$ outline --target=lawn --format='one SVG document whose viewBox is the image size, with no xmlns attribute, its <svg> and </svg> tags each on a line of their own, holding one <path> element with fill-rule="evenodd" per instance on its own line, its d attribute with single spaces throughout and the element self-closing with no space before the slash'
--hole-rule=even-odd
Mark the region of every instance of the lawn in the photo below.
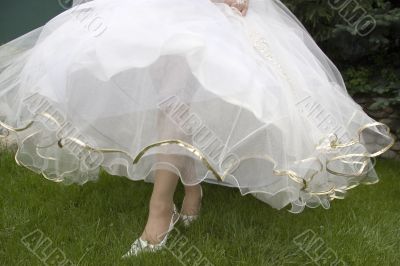
<svg viewBox="0 0 400 266">
<path fill-rule="evenodd" d="M 0 158 L 0 265 L 58 265 L 56 261 L 69 261 L 63 265 L 129 265 L 195 265 L 194 261 L 202 259 L 201 265 L 329 265 L 335 261 L 340 265 L 400 265 L 400 170 L 397 161 L 378 160 L 377 169 L 381 179 L 379 183 L 371 186 L 361 186 L 349 191 L 346 199 L 333 201 L 330 209 L 308 209 L 300 214 L 291 214 L 285 209 L 278 211 L 250 196 L 241 196 L 238 190 L 207 184 L 203 185 L 205 196 L 203 203 L 202 218 L 186 229 L 180 224 L 170 237 L 167 249 L 160 253 L 143 255 L 124 261 L 119 258 L 128 250 L 133 240 L 142 232 L 148 210 L 147 205 L 153 184 L 142 182 L 134 182 L 127 179 L 102 173 L 99 181 L 88 183 L 83 186 L 76 185 L 68 186 L 54 183 L 16 164 L 11 151 L 1 151 Z M 179 186 L 175 200 L 179 207 L 183 195 L 182 186 Z"/>
</svg>

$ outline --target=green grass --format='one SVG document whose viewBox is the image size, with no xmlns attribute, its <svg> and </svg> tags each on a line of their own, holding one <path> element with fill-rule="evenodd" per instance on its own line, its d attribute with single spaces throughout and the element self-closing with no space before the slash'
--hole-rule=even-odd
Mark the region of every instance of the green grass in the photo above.
<svg viewBox="0 0 400 266">
<path fill-rule="evenodd" d="M 291 214 L 286 210 L 275 210 L 251 196 L 241 196 L 238 190 L 209 184 L 202 185 L 205 193 L 201 219 L 196 221 L 188 230 L 179 225 L 168 243 L 180 238 L 179 244 L 187 238 L 188 244 L 180 248 L 176 246 L 157 254 L 144 254 L 126 261 L 120 260 L 120 256 L 126 252 L 134 239 L 141 233 L 148 211 L 147 205 L 153 184 L 142 182 L 134 182 L 127 179 L 102 173 L 99 181 L 88 183 L 83 186 L 76 185 L 66 186 L 48 181 L 41 176 L 17 165 L 14 161 L 12 153 L 2 151 L 0 155 L 0 265 L 45 265 L 26 245 L 27 241 L 32 244 L 46 237 L 52 241 L 50 246 L 42 256 L 43 246 L 35 252 L 42 258 L 51 250 L 57 248 L 69 259 L 76 263 L 81 260 L 80 265 L 182 265 L 173 254 L 178 256 L 186 251 L 193 255 L 194 247 L 206 258 L 215 265 L 323 265 L 321 261 L 316 263 L 312 261 L 325 250 L 329 250 L 349 265 L 400 265 L 400 170 L 396 161 L 378 161 L 377 170 L 381 179 L 380 183 L 370 186 L 361 186 L 349 191 L 346 199 L 333 201 L 330 209 L 308 209 L 300 215 Z M 310 245 L 308 252 L 302 250 L 296 241 L 296 237 L 310 229 L 323 245 L 320 249 Z M 37 229 L 44 234 L 37 239 L 34 235 L 23 241 L 20 239 Z M 175 202 L 180 203 L 184 194 L 181 185 L 176 194 Z M 307 243 L 311 243 L 306 239 L 302 238 Z"/>
</svg>

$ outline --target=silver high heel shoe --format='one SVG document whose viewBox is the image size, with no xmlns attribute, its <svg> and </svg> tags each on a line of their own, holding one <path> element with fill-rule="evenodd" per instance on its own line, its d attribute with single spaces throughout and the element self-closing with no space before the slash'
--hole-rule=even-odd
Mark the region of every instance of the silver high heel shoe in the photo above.
<svg viewBox="0 0 400 266">
<path fill-rule="evenodd" d="M 180 216 L 180 218 L 182 222 L 185 227 L 189 227 L 194 221 L 198 219 L 199 215 L 200 214 L 192 215 L 186 215 L 181 213 Z M 203 195 L 203 191 L 201 186 L 200 185 L 201 199 L 202 201 Z M 201 207 L 201 201 L 200 203 L 199 210 Z"/>
<path fill-rule="evenodd" d="M 175 225 L 179 220 L 180 215 L 177 210 L 175 203 L 173 206 L 173 210 L 171 219 L 169 227 L 167 232 L 163 239 L 162 239 L 160 243 L 156 244 L 150 244 L 148 241 L 144 240 L 140 237 L 134 241 L 134 242 L 131 246 L 130 250 L 125 254 L 121 257 L 124 259 L 133 256 L 137 256 L 139 253 L 144 252 L 155 252 L 160 250 L 164 248 L 166 244 L 169 233 L 172 231 Z"/>
</svg>

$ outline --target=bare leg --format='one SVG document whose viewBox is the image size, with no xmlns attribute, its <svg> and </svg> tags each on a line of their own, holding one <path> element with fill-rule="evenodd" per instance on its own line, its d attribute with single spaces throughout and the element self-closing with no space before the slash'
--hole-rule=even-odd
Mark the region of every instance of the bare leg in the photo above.
<svg viewBox="0 0 400 266">
<path fill-rule="evenodd" d="M 198 215 L 200 210 L 201 202 L 201 188 L 199 183 L 198 185 L 192 186 L 185 186 L 185 196 L 182 205 L 181 213 L 187 215 Z"/>
<path fill-rule="evenodd" d="M 158 169 L 155 173 L 154 187 L 149 205 L 149 215 L 147 223 L 141 237 L 142 239 L 147 241 L 152 244 L 156 244 L 160 242 L 163 237 L 163 233 L 167 231 L 171 220 L 173 207 L 173 197 L 180 177 L 171 171 L 163 169 Z M 201 202 L 201 188 L 199 184 L 194 186 L 185 186 L 185 197 L 182 206 L 181 214 L 189 215 L 198 215 Z M 157 154 L 157 160 L 161 162 L 167 162 L 173 165 L 179 169 L 182 176 L 187 176 L 193 174 L 194 170 L 194 159 L 180 155 L 172 154 Z M 162 134 L 173 132 L 172 130 L 175 130 L 174 135 L 183 139 L 185 136 L 175 129 L 168 128 L 166 124 L 167 120 L 160 117 L 158 124 Z"/>
<path fill-rule="evenodd" d="M 173 197 L 179 178 L 178 176 L 171 172 L 167 170 L 157 170 L 152 194 L 149 205 L 149 215 L 147 223 L 142 234 L 141 238 L 148 241 L 152 244 L 156 244 L 160 242 L 163 237 L 163 233 L 167 232 L 172 215 L 173 207 Z"/>
<path fill-rule="evenodd" d="M 173 197 L 179 178 L 175 173 L 167 170 L 156 170 L 153 191 L 149 205 L 149 215 L 148 220 L 142 235 L 142 239 L 146 240 L 153 244 L 159 243 L 162 238 L 160 234 L 165 233 L 168 229 L 172 214 L 173 206 Z M 174 61 L 171 57 L 166 65 L 165 69 L 169 69 L 165 73 L 163 78 L 159 85 L 159 92 L 160 100 L 163 100 L 175 94 L 179 94 L 180 89 L 185 86 L 187 81 L 185 73 L 182 73 L 182 69 L 174 66 L 179 65 L 180 61 Z M 157 120 L 157 126 L 159 133 L 159 140 L 170 139 L 180 139 L 190 141 L 191 136 L 185 135 L 183 131 L 167 117 L 162 110 L 159 110 Z M 194 164 L 193 159 L 171 154 L 157 154 L 157 160 L 170 163 L 179 169 L 182 175 L 190 174 L 193 169 Z M 188 214 L 192 212 L 198 213 L 200 194 L 200 186 L 194 186 L 190 187 L 185 187 L 185 199 L 183 205 L 184 214 Z"/>
<path fill-rule="evenodd" d="M 190 215 L 190 216 L 199 214 L 201 205 L 201 185 L 199 184 L 197 185 L 190 185 L 192 186 L 186 185 L 184 186 L 185 194 L 185 195 L 184 199 L 182 203 L 181 214 L 186 215 Z M 186 174 L 186 176 L 193 175 L 194 171 L 195 163 L 193 158 L 186 157 L 184 160 L 185 169 L 184 174 Z"/>
</svg>

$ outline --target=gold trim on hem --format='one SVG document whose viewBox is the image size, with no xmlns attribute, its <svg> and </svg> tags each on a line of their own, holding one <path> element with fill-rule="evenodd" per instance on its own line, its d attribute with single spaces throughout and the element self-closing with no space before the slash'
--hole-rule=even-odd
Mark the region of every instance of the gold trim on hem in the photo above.
<svg viewBox="0 0 400 266">
<path fill-rule="evenodd" d="M 335 136 L 336 138 L 329 143 L 329 148 L 334 149 L 338 149 L 358 144 L 364 145 L 361 142 L 361 135 L 364 130 L 371 127 L 382 126 L 386 129 L 386 133 L 392 138 L 389 144 L 377 152 L 371 154 L 367 153 L 357 154 L 349 154 L 337 156 L 327 160 L 325 164 L 325 168 L 328 173 L 339 176 L 350 177 L 357 177 L 362 176 L 370 171 L 363 171 L 368 164 L 370 159 L 382 154 L 395 144 L 395 138 L 390 132 L 390 128 L 385 124 L 378 122 L 363 125 L 358 131 L 358 139 L 345 143 L 340 143 L 336 135 Z M 204 154 L 196 147 L 188 143 L 178 139 L 169 139 L 153 143 L 145 147 L 133 158 L 128 152 L 119 149 L 99 148 L 92 147 L 79 139 L 71 137 L 67 137 L 65 138 L 61 138 L 56 142 L 61 149 L 64 145 L 62 141 L 69 140 L 77 144 L 86 149 L 103 153 L 110 153 L 117 152 L 122 153 L 130 157 L 134 165 L 138 163 L 143 156 L 151 149 L 159 146 L 163 146 L 171 144 L 175 144 L 184 148 L 195 155 L 214 175 L 219 181 L 224 181 L 229 169 L 222 175 L 219 174 L 217 170 L 215 170 Z M 324 164 L 316 157 L 309 158 L 295 162 L 297 163 L 314 160 L 320 164 L 319 170 L 317 170 L 308 179 L 308 180 L 292 170 L 284 169 L 276 169 L 277 162 L 269 156 L 262 157 L 270 161 L 274 164 L 273 174 L 277 176 L 286 176 L 303 187 L 300 189 L 311 195 L 329 195 L 334 198 L 334 192 L 339 190 L 334 187 L 326 191 L 309 191 L 308 188 L 313 178 L 324 170 Z M 355 157 L 365 158 L 362 161 L 362 167 L 356 174 L 346 174 L 337 172 L 329 168 L 329 164 L 335 161 Z M 15 128 L 0 121 L 0 126 L 4 127 L 8 133 L 5 137 L 9 136 L 9 131 L 17 133 L 27 129 L 33 125 L 35 121 L 31 120 L 26 126 L 19 128 Z M 52 119 L 51 115 L 47 113 L 42 113 L 43 116 Z M 15 156 L 15 159 L 18 165 L 23 165 L 19 162 Z M 26 139 L 32 136 L 30 134 Z M 39 148 L 46 148 L 45 147 L 36 147 Z M 48 158 L 52 160 L 56 158 Z"/>
</svg>

